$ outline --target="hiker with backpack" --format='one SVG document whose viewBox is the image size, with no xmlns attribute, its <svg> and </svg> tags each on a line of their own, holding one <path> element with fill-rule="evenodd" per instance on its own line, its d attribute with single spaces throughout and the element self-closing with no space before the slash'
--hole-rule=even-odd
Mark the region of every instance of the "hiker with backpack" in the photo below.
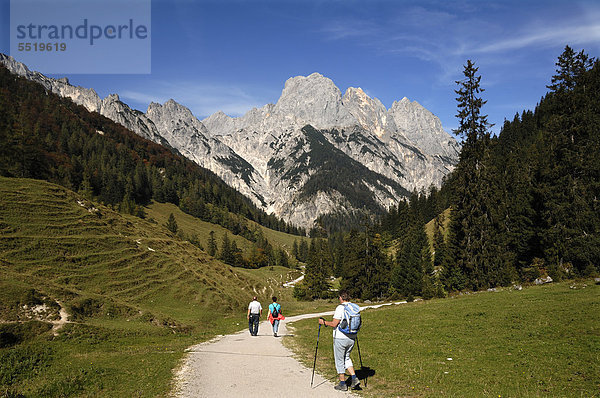
<svg viewBox="0 0 600 398">
<path fill-rule="evenodd" d="M 268 310 L 269 310 L 268 317 L 269 322 L 271 322 L 273 329 L 273 333 L 274 337 L 278 337 L 277 333 L 280 320 L 286 319 L 282 314 L 281 309 L 281 305 L 277 303 L 277 297 L 273 295 L 272 299 L 273 303 L 269 305 Z"/>
<path fill-rule="evenodd" d="M 319 318 L 319 324 L 334 328 L 333 333 L 333 347 L 336 369 L 339 375 L 339 384 L 334 387 L 336 390 L 347 391 L 348 387 L 345 372 L 347 369 L 351 376 L 350 383 L 350 388 L 355 389 L 359 386 L 360 382 L 356 375 L 350 355 L 355 343 L 356 336 L 360 327 L 361 322 L 359 306 L 350 302 L 350 297 L 347 291 L 340 291 L 339 296 L 340 304 L 336 307 L 332 321 L 327 321 L 323 318 Z"/>
</svg>

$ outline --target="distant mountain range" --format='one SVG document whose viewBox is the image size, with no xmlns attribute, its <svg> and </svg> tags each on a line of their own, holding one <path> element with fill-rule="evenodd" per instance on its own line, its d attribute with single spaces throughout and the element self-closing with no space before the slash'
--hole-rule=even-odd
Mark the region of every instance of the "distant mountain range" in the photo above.
<svg viewBox="0 0 600 398">
<path fill-rule="evenodd" d="M 440 185 L 443 177 L 450 172 L 458 160 L 459 146 L 453 137 L 444 131 L 438 118 L 418 103 L 404 98 L 387 109 L 377 98 L 371 98 L 360 88 L 348 88 L 344 96 L 331 80 L 317 73 L 289 78 L 277 103 L 250 110 L 242 117 L 232 118 L 219 111 L 200 122 L 187 107 L 170 100 L 163 104 L 151 103 L 145 113 L 132 109 L 113 93 L 102 100 L 93 89 L 71 86 L 67 78 L 53 79 L 33 71 L 11 57 L 0 53 L 0 60 L 10 71 L 43 85 L 46 89 L 107 117 L 143 137 L 175 149 L 201 166 L 213 171 L 228 184 L 247 196 L 259 207 L 293 224 L 310 228 L 319 215 L 331 213 L 345 214 L 361 208 L 376 213 L 406 197 L 411 191 Z"/>
</svg>

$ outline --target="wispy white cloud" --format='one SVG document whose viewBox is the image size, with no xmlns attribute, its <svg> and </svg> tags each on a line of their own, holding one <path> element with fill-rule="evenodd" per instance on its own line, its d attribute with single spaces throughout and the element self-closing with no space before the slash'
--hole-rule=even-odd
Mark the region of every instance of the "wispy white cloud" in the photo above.
<svg viewBox="0 0 600 398">
<path fill-rule="evenodd" d="M 348 19 L 341 19 L 330 21 L 327 25 L 320 29 L 320 32 L 324 34 L 325 39 L 330 40 L 355 39 L 360 39 L 379 36 L 384 33 L 376 23 L 370 21 L 355 19 L 357 18 L 350 18 Z"/>
<path fill-rule="evenodd" d="M 216 84 L 212 83 L 179 81 L 181 82 L 161 82 L 148 90 L 126 90 L 119 94 L 125 101 L 130 100 L 146 105 L 152 102 L 163 103 L 172 99 L 187 107 L 198 117 L 202 118 L 220 110 L 231 116 L 240 116 L 255 107 L 260 107 L 266 104 L 274 93 L 267 93 L 259 87 L 245 87 L 228 84 Z"/>
<path fill-rule="evenodd" d="M 553 26 L 527 32 L 515 37 L 485 44 L 478 48 L 473 48 L 472 51 L 478 53 L 497 53 L 521 49 L 536 46 L 543 46 L 547 47 L 558 46 L 566 44 L 577 45 L 584 45 L 590 43 L 598 43 L 600 40 L 600 23 L 585 25 L 576 25 L 560 27 Z"/>
<path fill-rule="evenodd" d="M 515 52 L 521 50 L 536 50 L 542 48 L 562 47 L 566 44 L 578 46 L 598 46 L 600 37 L 600 8 L 588 5 L 586 9 L 568 16 L 550 9 L 530 17 L 512 19 L 511 24 L 507 24 L 506 18 L 510 18 L 511 10 L 508 5 L 482 3 L 481 5 L 471 2 L 469 9 L 449 6 L 444 8 L 421 6 L 406 7 L 384 20 L 378 20 L 376 24 L 368 20 L 355 21 L 351 20 L 338 20 L 322 31 L 328 40 L 352 40 L 356 43 L 382 53 L 412 57 L 439 66 L 438 82 L 442 84 L 453 84 L 453 80 L 459 76 L 462 65 L 467 58 L 476 58 L 478 65 L 505 65 L 516 61 L 518 56 Z M 497 16 L 497 12 L 502 14 L 502 20 Z"/>
</svg>

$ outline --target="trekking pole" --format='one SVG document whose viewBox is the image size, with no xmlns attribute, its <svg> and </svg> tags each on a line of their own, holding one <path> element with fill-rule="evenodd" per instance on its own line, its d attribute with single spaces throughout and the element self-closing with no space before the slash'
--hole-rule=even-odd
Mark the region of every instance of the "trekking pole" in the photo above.
<svg viewBox="0 0 600 398">
<path fill-rule="evenodd" d="M 316 364 L 317 355 L 318 347 L 319 343 L 320 331 L 322 325 L 320 324 L 319 324 L 317 340 L 315 353 L 315 357 L 314 359 L 312 375 L 311 380 L 311 389 L 313 385 L 314 375 Z M 319 318 L 322 319 L 324 318 Z"/>
<path fill-rule="evenodd" d="M 360 349 L 358 338 L 358 334 L 356 337 L 356 344 L 358 349 L 359 357 L 361 368 L 362 370 L 363 366 L 362 359 Z"/>
<path fill-rule="evenodd" d="M 358 338 L 358 334 L 356 337 L 356 343 L 358 350 L 360 363 L 361 369 L 362 370 L 364 369 L 363 366 L 359 343 Z M 368 371 L 365 375 L 365 380 L 364 378 L 365 383 L 365 387 L 367 387 L 368 375 Z"/>
</svg>

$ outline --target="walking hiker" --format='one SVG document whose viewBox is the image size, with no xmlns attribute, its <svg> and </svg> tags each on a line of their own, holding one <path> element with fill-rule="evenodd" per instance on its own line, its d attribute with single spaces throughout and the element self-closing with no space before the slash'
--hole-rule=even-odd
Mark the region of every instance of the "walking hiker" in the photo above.
<svg viewBox="0 0 600 398">
<path fill-rule="evenodd" d="M 247 317 L 249 322 L 249 331 L 252 336 L 257 336 L 260 317 L 262 314 L 262 307 L 256 296 L 254 296 L 248 307 Z"/>
<path fill-rule="evenodd" d="M 355 304 L 350 302 L 350 295 L 345 291 L 340 291 L 339 296 L 340 304 L 336 307 L 332 321 L 327 321 L 321 317 L 318 324 L 333 327 L 333 345 L 334 357 L 336 369 L 339 375 L 339 384 L 334 387 L 336 390 L 347 391 L 348 389 L 345 372 L 346 368 L 351 375 L 350 386 L 353 390 L 358 387 L 361 381 L 356 376 L 350 354 L 355 344 L 356 334 L 360 326 L 360 308 Z"/>
<path fill-rule="evenodd" d="M 268 315 L 268 319 L 271 323 L 273 328 L 273 333 L 274 337 L 278 337 L 277 333 L 280 320 L 286 319 L 282 314 L 281 305 L 277 303 L 277 297 L 273 295 L 272 299 L 273 303 L 269 305 L 268 310 L 269 311 Z"/>
</svg>

